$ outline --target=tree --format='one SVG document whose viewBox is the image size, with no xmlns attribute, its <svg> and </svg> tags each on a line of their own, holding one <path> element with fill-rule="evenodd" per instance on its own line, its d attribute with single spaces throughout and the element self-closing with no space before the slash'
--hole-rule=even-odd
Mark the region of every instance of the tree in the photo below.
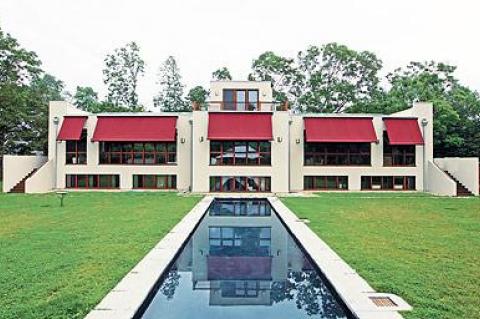
<svg viewBox="0 0 480 319">
<path fill-rule="evenodd" d="M 221 67 L 212 73 L 212 78 L 214 81 L 231 80 L 232 80 L 232 76 L 231 76 L 230 72 L 227 67 Z"/>
<path fill-rule="evenodd" d="M 296 60 L 279 56 L 271 52 L 266 52 L 253 61 L 251 79 L 272 81 L 274 92 L 274 98 L 279 101 L 290 100 L 296 109 L 306 112 L 341 112 L 358 103 L 369 100 L 378 89 L 379 80 L 378 73 L 382 66 L 382 62 L 373 53 L 365 51 L 358 52 L 336 43 L 331 43 L 321 47 L 311 46 L 305 50 L 298 53 Z"/>
<path fill-rule="evenodd" d="M 160 90 L 157 96 L 154 97 L 154 106 L 159 107 L 162 111 L 169 112 L 184 112 L 191 111 L 191 107 L 184 99 L 184 86 L 181 82 L 181 78 L 180 71 L 173 56 L 169 56 L 159 70 L 159 78 L 158 83 L 160 86 Z"/>
<path fill-rule="evenodd" d="M 73 104 L 78 108 L 85 111 L 92 112 L 93 109 L 96 109 L 98 104 L 100 103 L 98 99 L 98 93 L 94 91 L 95 90 L 91 87 L 85 87 L 77 86 L 76 91 L 73 97 L 74 101 Z"/>
<path fill-rule="evenodd" d="M 125 46 L 114 50 L 114 53 L 108 55 L 105 59 L 105 67 L 103 71 L 104 77 L 104 82 L 108 87 L 107 101 L 115 106 L 127 107 L 133 110 L 138 108 L 138 102 L 137 85 L 139 77 L 144 75 L 144 70 L 145 64 L 140 55 L 140 49 L 135 42 L 130 42 Z"/>
<path fill-rule="evenodd" d="M 26 140 L 26 134 L 29 129 L 29 124 L 35 116 L 34 108 L 30 103 L 30 90 L 29 86 L 32 80 L 41 74 L 40 62 L 36 54 L 21 47 L 17 40 L 0 28 L 0 133 L 0 157 L 7 153 L 24 153 L 31 150 L 30 146 L 26 146 L 30 141 Z"/>
<path fill-rule="evenodd" d="M 207 90 L 201 86 L 196 86 L 191 89 L 187 95 L 187 100 L 193 103 L 197 103 L 201 107 L 205 107 L 206 105 L 207 98 L 208 94 Z"/>
</svg>

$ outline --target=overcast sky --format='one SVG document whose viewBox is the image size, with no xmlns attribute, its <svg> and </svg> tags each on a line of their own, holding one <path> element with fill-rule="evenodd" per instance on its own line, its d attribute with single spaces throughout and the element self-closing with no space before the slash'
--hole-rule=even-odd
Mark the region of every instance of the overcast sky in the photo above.
<svg viewBox="0 0 480 319">
<path fill-rule="evenodd" d="M 292 56 L 309 45 L 319 45 L 334 41 L 345 44 L 354 49 L 372 51 L 383 60 L 385 73 L 412 60 L 436 60 L 458 65 L 457 75 L 463 83 L 480 92 L 480 2 L 473 0 L 402 0 L 397 2 L 381 0 L 318 1 L 295 0 L 213 0 L 166 1 L 98 0 L 0 0 L 0 26 L 18 39 L 23 46 L 36 52 L 42 61 L 44 69 L 65 82 L 69 91 L 74 92 L 77 85 L 94 87 L 103 97 L 105 93 L 102 77 L 103 60 L 106 54 L 132 40 L 139 44 L 147 65 L 145 77 L 141 79 L 139 91 L 141 103 L 149 107 L 156 90 L 155 81 L 158 67 L 170 54 L 176 57 L 184 82 L 189 87 L 199 84 L 207 86 L 213 70 L 227 65 L 235 79 L 246 79 L 253 59 L 266 50 L 272 50 L 281 55 Z"/>
</svg>

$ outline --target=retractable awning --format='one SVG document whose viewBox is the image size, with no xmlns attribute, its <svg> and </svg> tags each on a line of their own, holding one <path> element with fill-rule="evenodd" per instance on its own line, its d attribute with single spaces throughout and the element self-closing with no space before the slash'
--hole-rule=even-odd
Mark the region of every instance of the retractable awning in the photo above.
<svg viewBox="0 0 480 319">
<path fill-rule="evenodd" d="M 128 141 L 159 142 L 172 142 L 176 140 L 176 125 L 177 117 L 171 116 L 98 116 L 97 123 L 92 140 L 95 141 L 113 141 L 124 142 Z"/>
<path fill-rule="evenodd" d="M 81 136 L 82 130 L 87 119 L 87 116 L 66 116 L 63 120 L 62 125 L 57 137 L 57 140 L 61 141 L 76 140 L 80 140 Z"/>
<path fill-rule="evenodd" d="M 334 142 L 338 143 L 361 142 L 377 142 L 377 137 L 373 125 L 372 118 L 356 118 L 334 117 L 308 117 L 304 119 L 306 139 L 306 142 Z"/>
<path fill-rule="evenodd" d="M 388 138 L 391 145 L 423 145 L 424 141 L 418 123 L 418 119 L 392 118 L 384 118 L 383 120 L 385 125 Z"/>
<path fill-rule="evenodd" d="M 208 134 L 208 139 L 213 140 L 273 140 L 272 129 L 272 114 L 270 113 L 209 113 Z"/>
</svg>

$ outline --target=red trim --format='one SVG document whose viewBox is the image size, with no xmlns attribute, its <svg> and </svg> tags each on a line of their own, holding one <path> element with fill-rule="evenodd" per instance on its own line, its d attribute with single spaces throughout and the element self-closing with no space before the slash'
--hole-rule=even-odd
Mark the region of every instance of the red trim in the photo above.
<svg viewBox="0 0 480 319">
<path fill-rule="evenodd" d="M 92 141 L 134 142 L 138 141 L 147 142 L 174 142 L 176 139 L 176 126 L 177 116 L 98 116 L 97 123 L 93 136 Z"/>
<path fill-rule="evenodd" d="M 385 118 L 383 119 L 387 133 L 389 139 L 390 145 L 423 145 L 424 141 L 418 123 L 417 119 L 391 118 Z"/>
<path fill-rule="evenodd" d="M 267 176 L 260 176 L 262 177 L 254 176 L 210 176 L 210 183 L 211 184 L 213 178 L 214 185 L 213 188 L 210 186 L 210 192 L 240 192 L 244 193 L 267 192 L 271 192 L 271 178 Z M 254 179 L 256 184 L 257 188 L 250 192 L 247 187 L 248 183 L 248 179 Z M 243 190 L 235 187 L 235 179 L 239 179 L 241 184 L 245 186 Z M 265 190 L 261 190 L 261 179 L 265 179 Z M 229 189 L 225 190 L 224 186 L 225 182 L 229 184 Z M 219 182 L 220 190 L 216 190 L 217 181 Z"/>
<path fill-rule="evenodd" d="M 273 140 L 272 127 L 272 113 L 209 113 L 208 132 L 208 139 L 213 140 L 243 141 Z"/>
<path fill-rule="evenodd" d="M 65 183 L 66 188 L 71 189 L 119 189 L 120 187 L 120 176 L 117 174 L 67 174 L 66 177 Z M 100 187 L 100 177 L 103 176 L 111 177 L 110 184 L 112 184 L 112 181 L 115 176 L 118 178 L 118 186 L 113 187 L 113 186 Z M 89 182 L 90 177 L 92 177 L 97 180 L 96 181 L 96 187 L 89 187 Z M 79 177 L 81 177 L 81 179 L 85 179 L 85 186 L 79 186 Z M 72 177 L 74 181 L 73 185 L 69 186 L 68 185 L 68 180 L 71 176 Z"/>
<path fill-rule="evenodd" d="M 80 140 L 83 128 L 87 119 L 87 116 L 67 116 L 69 117 L 64 117 L 61 128 L 57 136 L 57 140 L 62 141 L 75 141 Z"/>
<path fill-rule="evenodd" d="M 358 142 L 366 142 L 370 143 L 378 141 L 373 125 L 372 118 L 319 117 L 308 117 L 304 118 L 306 142 L 335 142 L 339 143 Z"/>
<path fill-rule="evenodd" d="M 176 185 L 176 175 L 150 175 L 146 174 L 138 175 L 134 174 L 133 177 L 134 183 L 133 181 L 132 189 L 156 189 L 173 190 L 177 188 Z M 145 177 L 147 176 L 152 176 L 154 179 L 154 187 L 144 187 L 146 186 L 139 187 L 135 187 L 135 177 L 136 177 L 142 180 L 142 185 L 145 185 Z M 159 178 L 163 178 L 165 187 L 161 188 L 157 187 Z M 169 187 L 169 184 L 172 184 L 172 187 Z M 171 183 L 169 183 L 169 180 L 171 180 Z"/>
</svg>

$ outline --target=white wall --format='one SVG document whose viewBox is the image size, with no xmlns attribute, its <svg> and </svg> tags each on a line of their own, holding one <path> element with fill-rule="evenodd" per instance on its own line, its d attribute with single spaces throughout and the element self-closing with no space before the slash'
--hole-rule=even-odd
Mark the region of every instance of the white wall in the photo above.
<svg viewBox="0 0 480 319">
<path fill-rule="evenodd" d="M 428 173 L 427 175 L 429 188 L 428 189 L 429 192 L 437 195 L 448 196 L 457 196 L 456 183 L 445 173 L 434 163 L 431 160 L 428 164 Z"/>
<path fill-rule="evenodd" d="M 19 182 L 34 169 L 42 166 L 46 161 L 48 157 L 35 155 L 33 156 L 24 156 L 8 155 L 4 155 L 3 160 L 3 172 L 4 176 L 3 183 L 3 192 L 8 192 Z"/>
<path fill-rule="evenodd" d="M 471 192 L 475 195 L 479 195 L 479 158 L 435 158 L 434 161 L 441 169 L 448 171 L 452 175 L 460 182 Z"/>
<path fill-rule="evenodd" d="M 36 173 L 26 180 L 25 185 L 25 193 L 43 193 L 51 191 L 55 188 L 55 162 L 52 160 L 50 160 L 42 166 Z"/>
<path fill-rule="evenodd" d="M 209 110 L 211 111 L 220 110 L 221 103 L 223 100 L 223 89 L 259 89 L 259 101 L 261 106 L 261 110 L 266 111 L 270 111 L 272 106 L 273 94 L 271 84 L 271 82 L 265 81 L 212 81 L 210 84 L 210 89 L 209 102 L 213 102 L 209 104 Z M 265 102 L 263 106 L 261 102 Z"/>
</svg>

